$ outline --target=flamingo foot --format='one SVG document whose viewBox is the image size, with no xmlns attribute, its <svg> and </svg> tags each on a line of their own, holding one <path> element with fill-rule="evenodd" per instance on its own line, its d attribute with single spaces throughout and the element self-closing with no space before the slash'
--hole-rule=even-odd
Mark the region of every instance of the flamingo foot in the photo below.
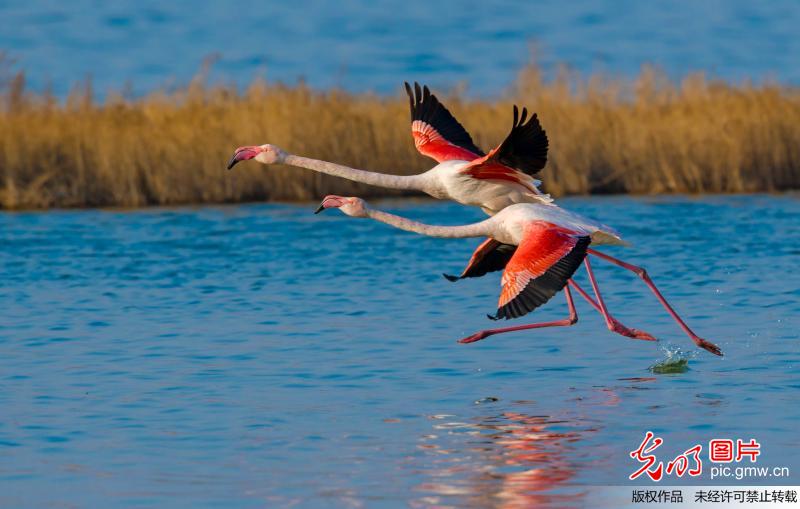
<svg viewBox="0 0 800 509">
<path fill-rule="evenodd" d="M 691 338 L 697 346 L 706 350 L 713 354 L 717 355 L 721 357 L 724 355 L 721 350 L 718 346 L 711 342 L 695 336 Z"/>
<path fill-rule="evenodd" d="M 651 341 L 658 341 L 655 337 L 645 331 L 627 327 L 623 325 L 615 319 L 611 317 L 611 324 L 609 328 L 611 331 L 630 338 Z"/>
</svg>

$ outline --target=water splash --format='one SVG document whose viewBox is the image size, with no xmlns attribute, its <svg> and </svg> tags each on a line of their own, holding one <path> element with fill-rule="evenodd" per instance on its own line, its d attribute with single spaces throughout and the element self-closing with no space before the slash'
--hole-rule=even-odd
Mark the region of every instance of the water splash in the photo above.
<svg viewBox="0 0 800 509">
<path fill-rule="evenodd" d="M 665 356 L 655 363 L 648 367 L 648 370 L 656 374 L 670 374 L 683 373 L 689 371 L 689 360 L 696 356 L 696 352 L 688 352 L 684 351 L 679 347 L 671 345 L 665 345 L 660 348 Z"/>
</svg>

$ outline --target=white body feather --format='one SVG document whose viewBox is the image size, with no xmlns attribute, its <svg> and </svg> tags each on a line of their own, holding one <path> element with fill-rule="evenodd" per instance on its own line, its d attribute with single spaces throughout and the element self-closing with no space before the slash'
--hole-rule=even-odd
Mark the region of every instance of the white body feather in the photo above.
<svg viewBox="0 0 800 509">
<path fill-rule="evenodd" d="M 627 245 L 615 230 L 603 224 L 569 211 L 563 209 L 554 204 L 526 203 L 509 205 L 493 217 L 492 221 L 497 221 L 498 225 L 493 236 L 497 240 L 505 244 L 519 245 L 523 238 L 525 225 L 535 221 L 544 221 L 576 232 L 582 235 L 590 235 L 593 244 L 602 245 Z"/>
<path fill-rule="evenodd" d="M 539 192 L 537 187 L 541 182 L 529 176 L 529 186 L 537 192 L 532 192 L 524 186 L 506 181 L 497 181 L 477 179 L 462 172 L 468 161 L 451 160 L 441 163 L 425 173 L 419 175 L 423 190 L 435 198 L 452 200 L 463 204 L 481 207 L 489 215 L 493 215 L 510 205 L 517 203 L 549 203 L 553 200 L 546 194 Z"/>
</svg>

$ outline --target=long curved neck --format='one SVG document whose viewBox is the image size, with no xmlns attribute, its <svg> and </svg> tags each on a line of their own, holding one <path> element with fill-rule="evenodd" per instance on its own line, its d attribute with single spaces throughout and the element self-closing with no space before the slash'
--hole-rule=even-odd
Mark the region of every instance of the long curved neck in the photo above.
<svg viewBox="0 0 800 509">
<path fill-rule="evenodd" d="M 391 175 L 367 171 L 356 169 L 333 163 L 305 157 L 290 154 L 285 156 L 283 162 L 286 164 L 308 169 L 322 173 L 339 177 L 358 182 L 385 188 L 411 190 L 418 190 L 422 191 L 422 181 L 419 175 L 402 176 L 398 175 Z"/>
<path fill-rule="evenodd" d="M 452 238 L 485 237 L 492 236 L 495 226 L 496 220 L 492 218 L 476 223 L 460 226 L 438 226 L 430 225 L 414 221 L 385 212 L 371 209 L 366 210 L 367 217 L 390 225 L 403 230 L 433 237 Z"/>
</svg>

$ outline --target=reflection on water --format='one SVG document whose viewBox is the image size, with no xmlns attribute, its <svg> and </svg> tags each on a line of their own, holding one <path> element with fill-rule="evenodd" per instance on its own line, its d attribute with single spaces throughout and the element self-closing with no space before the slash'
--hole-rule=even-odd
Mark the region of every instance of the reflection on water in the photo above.
<svg viewBox="0 0 800 509">
<path fill-rule="evenodd" d="M 419 448 L 425 452 L 423 472 L 427 480 L 414 488 L 425 495 L 413 501 L 415 507 L 497 507 L 511 509 L 534 507 L 541 508 L 568 508 L 585 506 L 585 483 L 574 482 L 580 472 L 609 467 L 602 459 L 585 450 L 584 443 L 602 429 L 603 425 L 591 416 L 595 407 L 615 408 L 622 402 L 621 394 L 630 391 L 647 390 L 646 384 L 658 381 L 656 377 L 631 377 L 620 379 L 621 384 L 611 387 L 594 387 L 586 394 L 569 398 L 574 406 L 568 411 L 555 415 L 538 415 L 532 412 L 547 406 L 530 401 L 515 401 L 508 407 L 496 398 L 489 398 L 489 409 L 509 407 L 514 410 L 501 410 L 497 413 L 479 414 L 465 421 L 459 421 L 453 415 L 441 414 L 428 416 L 433 421 L 432 432 L 421 437 Z M 475 404 L 485 404 L 482 399 Z"/>
<path fill-rule="evenodd" d="M 510 407 L 519 410 L 477 415 L 466 421 L 458 421 L 454 415 L 441 414 L 428 416 L 433 421 L 432 432 L 421 437 L 419 448 L 425 452 L 423 472 L 428 479 L 414 489 L 425 495 L 415 500 L 415 507 L 458 507 L 467 506 L 508 508 L 545 507 L 582 507 L 585 489 L 573 482 L 579 470 L 589 470 L 603 467 L 603 460 L 582 451 L 582 442 L 599 431 L 603 426 L 591 417 L 591 407 L 616 407 L 621 402 L 619 391 L 643 389 L 640 384 L 657 381 L 651 377 L 637 377 L 620 380 L 629 383 L 614 388 L 596 387 L 587 395 L 573 397 L 574 410 L 557 415 L 538 415 L 531 413 L 542 406 L 530 401 L 515 401 Z M 492 401 L 488 407 L 502 407 L 506 405 Z"/>
<path fill-rule="evenodd" d="M 430 464 L 426 472 L 432 479 L 416 488 L 418 491 L 431 494 L 420 501 L 442 507 L 447 507 L 447 497 L 459 497 L 458 505 L 489 505 L 507 508 L 557 506 L 562 507 L 580 497 L 579 493 L 563 492 L 559 489 L 574 477 L 577 466 L 565 451 L 578 447 L 583 434 L 595 430 L 583 427 L 581 422 L 556 420 L 546 416 L 537 416 L 506 412 L 498 415 L 480 416 L 470 423 L 446 422 L 432 426 L 438 433 L 422 436 L 420 447 L 430 452 Z M 460 449 L 455 446 L 441 446 L 436 443 L 442 433 L 463 435 L 463 443 Z M 562 431 L 553 431 L 554 426 L 573 429 Z M 431 418 L 444 420 L 448 416 L 434 416 Z"/>
</svg>

